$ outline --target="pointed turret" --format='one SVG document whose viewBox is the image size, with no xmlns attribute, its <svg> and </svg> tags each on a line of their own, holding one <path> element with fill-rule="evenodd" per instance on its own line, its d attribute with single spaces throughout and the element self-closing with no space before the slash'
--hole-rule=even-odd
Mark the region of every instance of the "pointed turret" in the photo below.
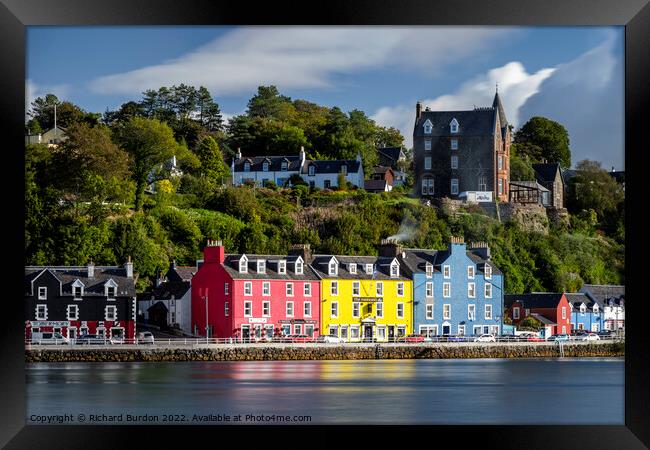
<svg viewBox="0 0 650 450">
<path fill-rule="evenodd" d="M 508 122 L 507 121 L 502 103 L 498 93 L 498 89 L 497 88 L 492 106 L 492 107 L 498 109 L 499 119 L 502 128 L 507 126 Z"/>
</svg>

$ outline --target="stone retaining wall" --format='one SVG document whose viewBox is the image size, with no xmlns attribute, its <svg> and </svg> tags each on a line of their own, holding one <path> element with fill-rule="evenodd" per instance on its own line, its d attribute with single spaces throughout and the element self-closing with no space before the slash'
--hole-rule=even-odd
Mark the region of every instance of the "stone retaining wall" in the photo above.
<svg viewBox="0 0 650 450">
<path fill-rule="evenodd" d="M 350 346 L 228 346 L 224 345 L 201 348 L 179 348 L 125 349 L 121 348 L 101 349 L 86 348 L 82 349 L 38 349 L 26 350 L 26 362 L 87 362 L 168 361 L 216 361 L 303 360 L 346 360 L 369 359 L 446 359 L 481 358 L 539 358 L 560 356 L 558 346 L 550 344 L 522 345 L 511 344 L 485 345 L 429 344 L 423 345 L 382 345 Z M 616 357 L 624 355 L 624 342 L 610 343 L 564 344 L 564 357 Z"/>
</svg>

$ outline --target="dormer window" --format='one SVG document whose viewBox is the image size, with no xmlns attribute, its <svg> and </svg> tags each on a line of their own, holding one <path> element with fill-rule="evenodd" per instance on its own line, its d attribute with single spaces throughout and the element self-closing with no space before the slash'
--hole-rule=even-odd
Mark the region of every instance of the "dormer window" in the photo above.
<svg viewBox="0 0 650 450">
<path fill-rule="evenodd" d="M 347 175 L 347 164 L 346 166 L 345 164 L 341 166 L 341 171 L 340 169 L 341 174 L 346 175 Z"/>
<path fill-rule="evenodd" d="M 72 285 L 72 289 L 73 297 L 76 299 L 80 299 L 83 295 L 84 288 L 84 284 L 79 280 L 77 279 Z"/>
<path fill-rule="evenodd" d="M 492 269 L 490 265 L 486 264 L 485 265 L 484 271 L 485 277 L 485 279 L 491 279 L 492 273 Z"/>
<path fill-rule="evenodd" d="M 250 172 L 250 168 L 251 168 L 250 162 L 245 162 L 244 165 L 244 172 Z"/>
<path fill-rule="evenodd" d="M 593 312 L 594 314 L 598 314 L 599 312 L 599 308 L 597 304 L 595 304 L 593 308 Z"/>
<path fill-rule="evenodd" d="M 258 260 L 257 263 L 257 273 L 262 274 L 266 273 L 266 261 L 264 260 Z"/>
<path fill-rule="evenodd" d="M 393 262 L 390 267 L 390 271 L 391 277 L 399 277 L 399 264 L 395 262 Z"/>
<path fill-rule="evenodd" d="M 336 262 L 337 261 L 330 261 L 328 269 L 328 274 L 331 275 L 337 275 L 338 273 L 338 266 Z"/>
<path fill-rule="evenodd" d="M 117 285 L 113 279 L 111 279 L 105 283 L 105 294 L 108 298 L 109 299 L 114 299 L 117 293 Z"/>
<path fill-rule="evenodd" d="M 302 275 L 303 273 L 303 263 L 301 259 L 298 259 L 295 263 L 295 273 L 298 275 Z"/>
<path fill-rule="evenodd" d="M 431 134 L 432 132 L 432 124 L 430 120 L 428 118 L 423 125 L 425 135 L 426 134 Z"/>
<path fill-rule="evenodd" d="M 450 132 L 453 133 L 458 133 L 459 124 L 457 120 L 455 118 L 451 121 L 450 126 Z"/>
<path fill-rule="evenodd" d="M 586 311 L 586 307 L 583 303 L 580 307 L 580 313 L 584 315 Z"/>
<path fill-rule="evenodd" d="M 365 269 L 366 270 L 366 274 L 371 275 L 372 275 L 373 271 L 373 265 L 371 264 L 366 264 Z"/>
<path fill-rule="evenodd" d="M 433 265 L 429 263 L 426 263 L 425 269 L 426 271 L 426 276 L 427 278 L 431 278 L 433 274 Z"/>
<path fill-rule="evenodd" d="M 286 261 L 282 260 L 278 261 L 278 274 L 286 274 Z"/>
<path fill-rule="evenodd" d="M 247 273 L 248 271 L 248 260 L 246 256 L 244 255 L 240 258 L 239 263 L 239 273 Z"/>
<path fill-rule="evenodd" d="M 269 170 L 269 163 L 265 161 L 263 164 L 263 170 L 264 172 L 268 172 Z"/>
<path fill-rule="evenodd" d="M 281 165 L 281 171 L 287 171 L 288 169 L 288 163 L 285 161 L 283 161 Z"/>
<path fill-rule="evenodd" d="M 349 273 L 352 274 L 356 274 L 357 272 L 357 264 L 355 263 L 350 263 L 348 267 L 349 269 Z"/>
<path fill-rule="evenodd" d="M 314 176 L 315 174 L 315 167 L 314 165 L 310 165 L 308 169 L 308 175 L 310 176 Z"/>
<path fill-rule="evenodd" d="M 47 287 L 38 287 L 38 299 L 41 300 L 46 300 L 47 298 Z"/>
</svg>

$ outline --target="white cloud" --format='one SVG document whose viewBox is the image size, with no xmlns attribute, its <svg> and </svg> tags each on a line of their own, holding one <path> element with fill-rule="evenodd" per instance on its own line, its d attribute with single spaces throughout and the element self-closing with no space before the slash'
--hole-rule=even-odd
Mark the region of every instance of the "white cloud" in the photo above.
<svg viewBox="0 0 650 450">
<path fill-rule="evenodd" d="M 27 114 L 31 107 L 31 103 L 38 97 L 43 97 L 47 94 L 55 94 L 59 100 L 64 100 L 70 91 L 70 86 L 66 84 L 55 85 L 51 86 L 44 86 L 34 83 L 31 79 L 27 79 L 25 85 L 25 116 L 28 121 L 29 118 Z"/>
<path fill-rule="evenodd" d="M 335 74 L 389 67 L 403 69 L 427 67 L 429 74 L 440 73 L 447 65 L 472 55 L 483 53 L 496 41 L 518 32 L 511 28 L 449 27 L 241 27 L 181 57 L 158 64 L 123 73 L 102 76 L 90 82 L 89 88 L 96 93 L 109 94 L 137 94 L 145 90 L 182 83 L 196 86 L 204 85 L 215 95 L 237 94 L 256 89 L 260 85 L 275 84 L 279 89 L 304 88 L 334 88 L 332 78 Z"/>
<path fill-rule="evenodd" d="M 424 107 L 428 106 L 433 110 L 470 110 L 477 106 L 491 106 L 494 98 L 496 83 L 498 83 L 499 93 L 509 122 L 515 126 L 519 125 L 519 109 L 531 96 L 538 92 L 541 83 L 551 75 L 555 69 L 551 68 L 541 69 L 533 74 L 528 74 L 521 62 L 511 62 L 503 66 L 492 69 L 462 84 L 456 92 L 423 101 Z M 405 138 L 405 145 L 411 148 L 414 122 L 415 118 L 415 100 L 408 104 L 403 104 L 390 107 L 383 107 L 376 111 L 372 118 L 379 124 L 385 126 L 392 126 L 399 129 Z"/>
</svg>

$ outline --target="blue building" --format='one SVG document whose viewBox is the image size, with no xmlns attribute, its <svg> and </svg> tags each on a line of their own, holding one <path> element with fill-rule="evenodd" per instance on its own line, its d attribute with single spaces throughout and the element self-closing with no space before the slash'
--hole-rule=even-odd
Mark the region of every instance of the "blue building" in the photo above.
<svg viewBox="0 0 650 450">
<path fill-rule="evenodd" d="M 564 293 L 571 307 L 571 320 L 572 330 L 583 330 L 595 332 L 603 330 L 605 321 L 604 306 L 593 300 L 584 293 Z"/>
<path fill-rule="evenodd" d="M 414 332 L 430 336 L 443 335 L 460 335 L 501 334 L 501 327 L 503 316 L 503 275 L 490 261 L 489 247 L 482 243 L 472 245 L 469 250 L 461 238 L 453 238 L 448 250 L 406 249 L 402 252 L 402 260 L 406 269 L 413 280 L 414 304 Z"/>
</svg>

